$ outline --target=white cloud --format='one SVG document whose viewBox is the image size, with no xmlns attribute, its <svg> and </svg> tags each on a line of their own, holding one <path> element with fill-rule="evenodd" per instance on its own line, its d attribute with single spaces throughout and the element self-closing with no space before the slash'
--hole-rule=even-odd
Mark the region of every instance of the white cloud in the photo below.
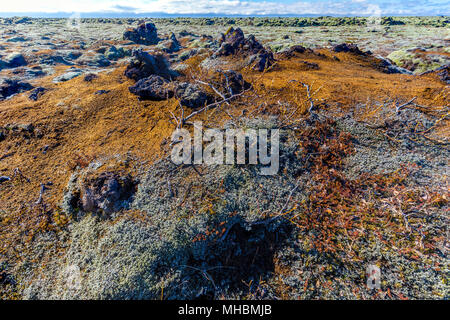
<svg viewBox="0 0 450 320">
<path fill-rule="evenodd" d="M 328 1 L 313 2 L 315 1 L 300 1 L 289 3 L 285 3 L 273 1 L 266 1 L 262 2 L 234 0 L 136 0 L 132 2 L 121 0 L 43 0 L 39 1 L 31 0 L 17 0 L 5 2 L 0 6 L 0 12 L 78 12 L 82 13 L 91 12 L 127 12 L 144 13 L 159 12 L 183 14 L 189 14 L 193 13 L 202 14 L 212 13 L 221 14 L 242 14 L 247 15 L 270 14 L 274 15 L 281 14 L 295 14 L 299 15 L 306 14 L 372 14 L 374 10 L 372 3 L 377 1 L 356 0 Z M 424 12 L 419 0 L 417 6 L 403 6 L 401 1 L 388 3 L 379 10 L 384 14 L 401 13 L 408 14 L 419 14 Z M 438 10 L 440 1 L 435 1 L 430 9 L 434 11 Z M 444 4 L 442 10 L 446 9 Z"/>
</svg>

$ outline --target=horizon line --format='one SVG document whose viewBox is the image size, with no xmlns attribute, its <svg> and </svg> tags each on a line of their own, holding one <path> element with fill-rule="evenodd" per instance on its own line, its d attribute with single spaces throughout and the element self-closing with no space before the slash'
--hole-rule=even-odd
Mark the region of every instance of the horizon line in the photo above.
<svg viewBox="0 0 450 320">
<path fill-rule="evenodd" d="M 354 17 L 361 17 L 361 18 L 373 16 L 374 15 L 366 14 L 359 15 L 351 14 L 310 14 L 306 13 L 300 14 L 252 14 L 248 15 L 244 14 L 207 13 L 177 13 L 155 12 L 134 13 L 126 12 L 72 12 L 61 11 L 57 12 L 0 12 L 0 18 L 26 17 L 38 19 L 39 18 L 69 18 L 76 14 L 80 16 L 80 18 L 176 18 L 244 18 L 257 18 L 261 17 L 282 18 L 306 18 L 331 17 L 335 18 Z M 442 14 L 426 15 L 412 14 L 408 15 L 391 13 L 381 14 L 380 17 L 449 17 L 449 14 Z"/>
</svg>

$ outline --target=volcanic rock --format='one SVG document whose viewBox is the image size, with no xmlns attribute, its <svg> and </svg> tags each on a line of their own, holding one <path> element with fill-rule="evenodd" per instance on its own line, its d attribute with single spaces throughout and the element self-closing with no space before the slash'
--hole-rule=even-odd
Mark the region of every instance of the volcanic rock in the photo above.
<svg viewBox="0 0 450 320">
<path fill-rule="evenodd" d="M 344 43 L 337 45 L 333 46 L 333 51 L 338 53 L 341 52 L 348 52 L 353 53 L 359 55 L 366 55 L 365 53 L 360 50 L 356 44 L 353 44 Z"/>
<path fill-rule="evenodd" d="M 209 98 L 208 94 L 199 86 L 197 84 L 193 84 L 185 82 L 180 82 L 177 86 L 175 90 L 175 96 L 179 99 L 181 104 L 188 107 L 195 109 L 204 106 L 208 102 Z"/>
<path fill-rule="evenodd" d="M 48 90 L 42 87 L 38 87 L 34 89 L 29 96 L 29 100 L 30 99 L 34 101 L 37 101 L 42 94 L 46 91 Z"/>
<path fill-rule="evenodd" d="M 15 94 L 25 91 L 31 90 L 33 87 L 31 84 L 14 79 L 7 79 L 0 83 L 0 100 L 6 99 L 7 98 Z"/>
<path fill-rule="evenodd" d="M 168 81 L 160 76 L 156 75 L 151 75 L 148 77 L 140 80 L 133 86 L 129 87 L 129 91 L 134 94 L 145 100 L 164 100 L 172 96 L 173 96 L 173 92 L 168 89 Z"/>
<path fill-rule="evenodd" d="M 169 79 L 175 75 L 169 68 L 169 64 L 165 58 L 162 54 L 151 54 L 141 49 L 133 50 L 132 57 L 133 57 L 130 63 L 127 67 L 125 71 L 125 76 L 129 78 L 137 81 L 141 79 L 146 78 L 154 74 Z"/>
<path fill-rule="evenodd" d="M 4 61 L 9 68 L 14 68 L 27 65 L 27 63 L 24 57 L 21 53 L 13 53 L 5 57 Z"/>
<path fill-rule="evenodd" d="M 150 23 L 145 23 L 141 24 L 136 28 L 131 28 L 126 30 L 123 35 L 123 40 L 129 40 L 137 44 L 150 45 L 158 44 L 159 40 L 157 33 L 157 29 L 154 24 L 149 22 Z"/>
<path fill-rule="evenodd" d="M 85 182 L 81 191 L 81 209 L 86 212 L 102 212 L 106 214 L 110 214 L 119 210 L 124 207 L 124 203 L 131 197 L 134 187 L 134 183 L 129 175 L 123 177 L 111 172 L 104 172 L 98 176 L 87 179 Z"/>
<path fill-rule="evenodd" d="M 273 64 L 274 61 L 273 54 L 270 50 L 265 49 L 256 39 L 253 34 L 245 38 L 243 31 L 239 28 L 235 29 L 231 27 L 226 34 L 222 34 L 220 41 L 220 48 L 215 52 L 214 56 L 225 56 L 234 55 L 246 57 L 249 57 L 247 63 L 249 65 L 254 69 L 261 71 Z"/>
</svg>

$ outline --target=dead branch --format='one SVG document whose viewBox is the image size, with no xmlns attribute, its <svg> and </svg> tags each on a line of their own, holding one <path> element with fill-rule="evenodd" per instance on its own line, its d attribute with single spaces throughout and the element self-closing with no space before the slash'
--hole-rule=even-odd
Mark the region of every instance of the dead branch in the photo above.
<svg viewBox="0 0 450 320">
<path fill-rule="evenodd" d="M 310 91 L 310 89 L 309 85 L 308 85 L 304 83 L 301 84 L 306 88 L 307 93 L 307 97 L 310 103 L 310 108 L 309 106 L 308 112 L 311 113 L 314 107 L 314 105 Z"/>
<path fill-rule="evenodd" d="M 46 189 L 44 184 L 42 182 L 40 185 L 40 191 L 38 200 L 34 203 L 37 204 L 41 204 L 43 199 L 43 195 Z"/>
<path fill-rule="evenodd" d="M 201 113 L 206 110 L 214 108 L 219 106 L 223 103 L 225 103 L 238 97 L 239 97 L 251 89 L 247 89 L 238 94 L 233 95 L 220 101 L 207 105 L 204 107 L 198 110 L 193 112 L 189 115 L 183 119 L 183 123 L 184 123 L 188 120 L 196 115 Z"/>
<path fill-rule="evenodd" d="M 218 95 L 222 98 L 225 103 L 229 104 L 226 100 L 225 96 L 212 85 L 212 84 L 199 80 L 196 79 L 195 81 L 201 84 L 205 85 L 209 87 Z"/>
<path fill-rule="evenodd" d="M 399 106 L 397 104 L 396 108 L 396 112 L 399 113 L 401 109 L 413 103 L 417 98 L 418 97 L 415 97 L 413 98 L 409 101 L 408 102 L 403 104 Z"/>
</svg>

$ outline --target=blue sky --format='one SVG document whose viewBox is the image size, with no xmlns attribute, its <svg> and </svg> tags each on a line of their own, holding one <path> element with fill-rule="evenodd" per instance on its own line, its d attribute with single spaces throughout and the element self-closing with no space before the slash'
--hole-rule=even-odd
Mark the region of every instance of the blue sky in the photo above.
<svg viewBox="0 0 450 320">
<path fill-rule="evenodd" d="M 450 0 L 317 0 L 203 0 L 135 0 L 131 1 L 117 0 L 18 0 L 9 1 L 3 0 L 0 9 L 0 13 L 13 12 L 21 13 L 42 12 L 50 13 L 59 12 L 74 13 L 105 12 L 134 14 L 141 13 L 163 12 L 170 14 L 217 14 L 240 15 L 280 15 L 291 14 L 295 15 L 312 14 L 327 15 L 325 14 L 341 15 L 450 15 Z"/>
</svg>

